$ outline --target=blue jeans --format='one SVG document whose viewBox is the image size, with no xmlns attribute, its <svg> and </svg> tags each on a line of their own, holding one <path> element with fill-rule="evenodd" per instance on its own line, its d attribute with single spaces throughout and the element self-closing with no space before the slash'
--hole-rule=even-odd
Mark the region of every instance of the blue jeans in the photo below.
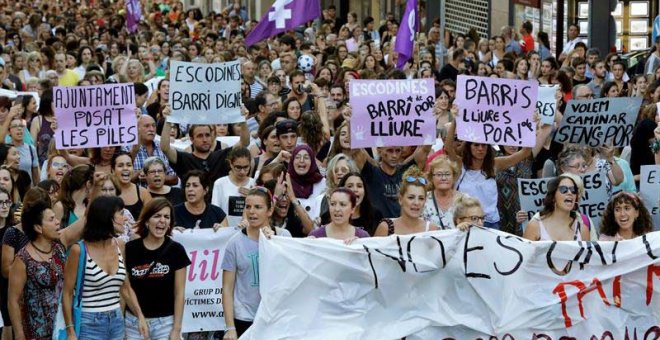
<svg viewBox="0 0 660 340">
<path fill-rule="evenodd" d="M 168 317 L 152 318 L 147 318 L 146 320 L 149 330 L 149 339 L 154 340 L 168 340 L 173 327 L 173 316 L 166 316 Z M 141 340 L 144 338 L 140 335 L 139 328 L 139 320 L 129 312 L 126 312 L 125 324 L 126 330 L 126 335 L 128 340 Z"/>
<path fill-rule="evenodd" d="M 124 329 L 124 319 L 120 307 L 114 310 L 105 312 L 82 312 L 81 323 L 81 330 L 78 339 L 83 340 L 111 340 L 124 339 L 125 332 Z"/>
</svg>

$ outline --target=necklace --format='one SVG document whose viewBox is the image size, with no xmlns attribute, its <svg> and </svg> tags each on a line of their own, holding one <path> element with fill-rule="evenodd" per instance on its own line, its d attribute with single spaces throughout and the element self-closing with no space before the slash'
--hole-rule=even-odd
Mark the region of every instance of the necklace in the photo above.
<svg viewBox="0 0 660 340">
<path fill-rule="evenodd" d="M 49 251 L 45 251 L 37 247 L 34 243 L 35 242 L 30 242 L 30 243 L 38 252 L 43 254 L 50 255 L 52 251 L 52 246 L 51 249 Z"/>
</svg>

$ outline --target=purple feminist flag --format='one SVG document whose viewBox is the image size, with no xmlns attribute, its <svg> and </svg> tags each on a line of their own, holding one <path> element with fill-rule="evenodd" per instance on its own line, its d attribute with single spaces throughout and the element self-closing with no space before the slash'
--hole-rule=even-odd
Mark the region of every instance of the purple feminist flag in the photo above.
<svg viewBox="0 0 660 340">
<path fill-rule="evenodd" d="M 142 15 L 141 10 L 140 4 L 139 0 L 126 0 L 126 22 L 127 28 L 130 33 L 134 33 L 138 29 L 138 24 Z"/>
<path fill-rule="evenodd" d="M 248 35 L 245 42 L 248 47 L 262 40 L 278 34 L 292 29 L 309 21 L 313 20 L 321 15 L 320 0 L 276 0 L 267 13 L 263 15 L 259 23 Z"/>
<path fill-rule="evenodd" d="M 396 67 L 402 69 L 408 60 L 412 58 L 415 34 L 419 28 L 419 22 L 417 19 L 417 0 L 408 0 L 407 2 L 406 9 L 399 27 L 396 38 L 395 51 L 398 52 L 398 61 Z"/>
</svg>

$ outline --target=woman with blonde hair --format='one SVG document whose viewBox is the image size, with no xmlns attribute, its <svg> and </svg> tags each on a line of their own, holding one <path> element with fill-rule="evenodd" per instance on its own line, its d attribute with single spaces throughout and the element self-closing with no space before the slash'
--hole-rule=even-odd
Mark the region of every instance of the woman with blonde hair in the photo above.
<svg viewBox="0 0 660 340">
<path fill-rule="evenodd" d="M 450 229 L 455 228 L 453 216 L 453 209 L 455 205 L 455 201 L 465 195 L 455 189 L 455 184 L 461 174 L 461 169 L 456 162 L 452 161 L 446 155 L 442 155 L 432 160 L 427 176 L 430 190 L 427 194 L 427 198 L 423 213 L 424 220 L 437 224 L 442 229 Z"/>
<path fill-rule="evenodd" d="M 453 214 L 453 222 L 457 229 L 466 231 L 471 226 L 476 226 L 483 227 L 485 215 L 484 211 L 479 200 L 468 195 L 462 195 L 456 199 Z"/>
<path fill-rule="evenodd" d="M 427 197 L 426 190 L 428 181 L 421 170 L 414 165 L 403 174 L 399 192 L 399 203 L 401 207 L 400 217 L 392 219 L 388 218 L 384 219 L 378 226 L 373 236 L 405 235 L 440 229 L 436 224 L 424 220 L 422 216 Z"/>
<path fill-rule="evenodd" d="M 39 79 L 45 79 L 45 71 L 42 66 L 41 59 L 41 54 L 35 51 L 31 52 L 27 55 L 27 62 L 25 68 L 19 72 L 19 76 L 21 80 L 21 82 L 26 83 L 26 81 L 32 77 L 35 77 Z"/>
</svg>

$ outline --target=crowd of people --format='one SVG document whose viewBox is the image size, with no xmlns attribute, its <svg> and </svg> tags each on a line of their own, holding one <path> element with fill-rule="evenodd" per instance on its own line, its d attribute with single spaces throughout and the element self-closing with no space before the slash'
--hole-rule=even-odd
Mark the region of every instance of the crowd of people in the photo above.
<svg viewBox="0 0 660 340">
<path fill-rule="evenodd" d="M 477 226 L 501 230 L 531 240 L 627 240 L 654 230 L 650 214 L 639 194 L 640 166 L 660 163 L 660 130 L 657 126 L 660 95 L 660 38 L 640 74 L 631 71 L 616 52 L 605 54 L 579 39 L 579 25 L 570 25 L 564 50 L 553 53 L 546 34 L 525 21 L 518 32 L 510 26 L 488 40 L 476 32 L 447 32 L 441 40 L 439 19 L 429 24 L 416 41 L 413 58 L 399 70 L 394 44 L 400 21 L 391 14 L 381 20 L 352 13 L 340 19 L 334 6 L 324 9 L 321 17 L 305 26 L 246 47 L 244 38 L 257 23 L 238 0 L 222 11 L 205 15 L 176 1 L 143 2 L 143 17 L 135 34 L 126 31 L 124 2 L 81 2 L 63 1 L 52 3 L 0 3 L 0 83 L 4 90 L 37 93 L 0 96 L 0 209 L 1 266 L 0 309 L 4 323 L 2 339 L 51 339 L 59 306 L 63 310 L 64 330 L 70 339 L 181 339 L 186 269 L 191 262 L 183 246 L 171 239 L 172 230 L 240 228 L 229 243 L 221 265 L 225 332 L 187 334 L 188 339 L 209 338 L 237 339 L 250 325 L 259 307 L 258 245 L 260 233 L 289 237 L 330 238 L 350 243 L 359 238 L 408 234 Z M 461 74 L 534 81 L 559 86 L 555 124 L 538 125 L 536 143 L 531 149 L 460 141 L 455 135 L 461 109 L 454 105 L 457 77 Z M 429 78 L 435 81 L 434 115 L 444 148 L 433 151 L 430 145 L 350 149 L 351 130 L 350 81 L 356 79 L 408 79 Z M 138 139 L 135 145 L 63 150 L 55 147 L 57 124 L 53 102 L 53 87 L 97 85 L 107 83 L 134 83 Z M 213 63 L 240 60 L 242 108 L 245 118 L 258 124 L 178 125 L 169 122 L 169 62 Z M 604 97 L 640 97 L 644 100 L 628 147 L 563 145 L 552 140 L 568 101 Z M 585 186 L 580 175 L 596 171 L 606 172 L 609 198 L 599 226 L 577 208 Z M 529 220 L 518 199 L 518 178 L 551 178 L 541 211 Z M 148 83 L 158 83 L 151 92 Z"/>
</svg>

